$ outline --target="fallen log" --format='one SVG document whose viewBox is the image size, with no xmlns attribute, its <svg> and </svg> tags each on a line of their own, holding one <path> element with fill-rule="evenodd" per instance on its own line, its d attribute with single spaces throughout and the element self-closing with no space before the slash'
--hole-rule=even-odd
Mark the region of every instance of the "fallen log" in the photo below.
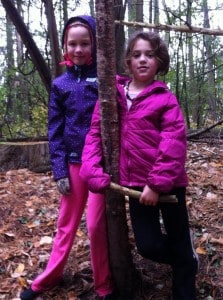
<svg viewBox="0 0 223 300">
<path fill-rule="evenodd" d="M 126 187 L 124 187 L 118 184 L 111 182 L 110 184 L 110 188 L 118 192 L 123 195 L 129 196 L 134 198 L 139 199 L 141 195 L 141 192 L 136 190 L 131 189 Z M 174 195 L 160 195 L 159 198 L 159 202 L 164 203 L 177 203 L 178 201 L 176 196 Z"/>
</svg>

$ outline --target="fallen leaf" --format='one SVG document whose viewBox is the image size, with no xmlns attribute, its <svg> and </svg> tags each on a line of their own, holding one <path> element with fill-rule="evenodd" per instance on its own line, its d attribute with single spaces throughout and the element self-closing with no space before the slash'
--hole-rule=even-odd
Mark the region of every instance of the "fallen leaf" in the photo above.
<svg viewBox="0 0 223 300">
<path fill-rule="evenodd" d="M 40 241 L 40 245 L 49 244 L 51 244 L 53 240 L 52 237 L 48 236 L 43 236 L 45 237 L 42 237 Z"/>
<path fill-rule="evenodd" d="M 24 288 L 27 288 L 28 284 L 27 280 L 23 277 L 18 277 L 17 279 L 19 283 L 20 286 Z"/>
<path fill-rule="evenodd" d="M 20 263 L 19 264 L 16 269 L 15 272 L 20 273 L 22 273 L 23 272 L 25 268 L 24 264 Z"/>
<path fill-rule="evenodd" d="M 207 251 L 202 247 L 197 247 L 196 250 L 197 255 L 198 254 L 205 255 L 207 254 Z"/>
</svg>

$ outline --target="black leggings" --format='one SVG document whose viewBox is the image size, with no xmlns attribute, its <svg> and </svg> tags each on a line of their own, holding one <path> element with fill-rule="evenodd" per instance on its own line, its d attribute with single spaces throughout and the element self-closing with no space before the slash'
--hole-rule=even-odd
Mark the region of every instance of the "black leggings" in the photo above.
<svg viewBox="0 0 223 300">
<path fill-rule="evenodd" d="M 129 202 L 130 208 L 130 214 L 137 248 L 139 253 L 144 257 L 160 263 L 166 263 L 171 265 L 173 269 L 173 295 L 174 299 L 181 300 L 185 299 L 190 300 L 195 299 L 195 275 L 197 271 L 197 261 L 194 255 L 191 243 L 190 237 L 188 215 L 185 198 L 185 188 L 177 188 L 179 189 L 172 190 L 170 194 L 176 195 L 178 202 L 176 203 L 159 203 L 156 207 L 152 206 L 147 206 L 140 204 L 138 200 L 130 198 Z M 160 220 L 160 213 L 161 213 L 164 225 L 162 228 Z M 180 285 L 180 291 L 177 290 Z M 189 289 L 189 296 L 187 289 Z"/>
</svg>

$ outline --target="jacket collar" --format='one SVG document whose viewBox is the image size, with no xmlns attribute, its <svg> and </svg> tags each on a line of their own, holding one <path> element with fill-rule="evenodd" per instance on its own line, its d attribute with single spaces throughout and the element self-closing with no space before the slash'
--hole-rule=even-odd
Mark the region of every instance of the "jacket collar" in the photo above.
<svg viewBox="0 0 223 300">
<path fill-rule="evenodd" d="M 154 80 L 153 82 L 144 89 L 144 93 L 142 94 L 147 94 L 155 91 L 156 90 L 162 89 L 163 90 L 167 90 L 168 88 L 166 84 L 166 83 L 163 82 L 158 80 Z M 117 83 L 117 89 L 120 90 L 118 91 L 123 90 L 123 86 L 127 84 L 131 79 L 130 77 L 117 75 L 116 77 Z"/>
</svg>

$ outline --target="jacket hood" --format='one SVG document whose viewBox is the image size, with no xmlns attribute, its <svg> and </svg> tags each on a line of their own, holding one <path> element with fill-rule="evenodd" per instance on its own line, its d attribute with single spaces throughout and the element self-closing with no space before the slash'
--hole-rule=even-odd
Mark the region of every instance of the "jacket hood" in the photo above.
<svg viewBox="0 0 223 300">
<path fill-rule="evenodd" d="M 92 40 L 93 38 L 92 44 L 93 42 L 92 49 L 92 64 L 95 68 L 96 64 L 96 23 L 94 18 L 88 15 L 79 15 L 81 16 L 72 17 L 66 22 L 62 33 L 62 41 L 61 39 L 62 44 L 62 48 L 64 47 L 66 31 L 67 31 L 68 26 L 77 21 L 82 23 L 88 25 L 92 33 Z"/>
</svg>

